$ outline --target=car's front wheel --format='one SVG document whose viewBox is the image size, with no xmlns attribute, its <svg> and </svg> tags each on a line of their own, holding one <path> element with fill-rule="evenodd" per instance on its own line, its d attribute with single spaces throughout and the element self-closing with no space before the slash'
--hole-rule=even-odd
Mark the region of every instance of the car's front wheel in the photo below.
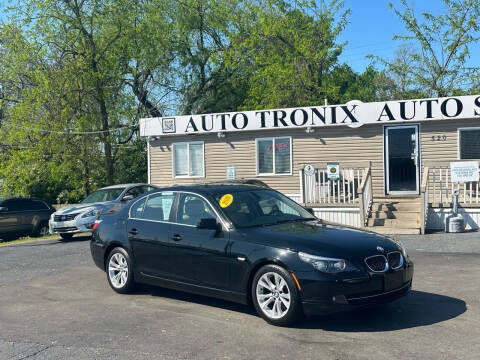
<svg viewBox="0 0 480 360">
<path fill-rule="evenodd" d="M 133 269 L 131 259 L 128 253 L 124 248 L 116 247 L 110 253 L 107 260 L 106 268 L 108 281 L 113 290 L 119 293 L 124 294 L 132 292 L 134 288 Z"/>
<path fill-rule="evenodd" d="M 289 326 L 300 320 L 302 312 L 299 294 L 296 285 L 288 271 L 281 267 L 276 265 L 266 265 L 260 269 L 255 275 L 252 284 L 252 291 L 251 289 L 253 303 L 258 314 L 264 318 L 268 323 L 280 326 Z"/>
<path fill-rule="evenodd" d="M 38 237 L 44 237 L 49 235 L 49 228 L 47 223 L 41 223 L 37 228 L 34 233 L 33 236 Z"/>
</svg>

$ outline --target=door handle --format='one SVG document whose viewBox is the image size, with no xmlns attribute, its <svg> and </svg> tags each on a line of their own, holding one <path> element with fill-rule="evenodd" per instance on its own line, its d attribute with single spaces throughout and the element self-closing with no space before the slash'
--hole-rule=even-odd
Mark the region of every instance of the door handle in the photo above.
<svg viewBox="0 0 480 360">
<path fill-rule="evenodd" d="M 138 233 L 137 229 L 134 228 L 130 230 L 129 233 L 129 234 L 133 235 L 137 235 Z"/>
<path fill-rule="evenodd" d="M 173 235 L 171 238 L 173 241 L 178 241 L 182 240 L 182 237 L 178 234 Z"/>
</svg>

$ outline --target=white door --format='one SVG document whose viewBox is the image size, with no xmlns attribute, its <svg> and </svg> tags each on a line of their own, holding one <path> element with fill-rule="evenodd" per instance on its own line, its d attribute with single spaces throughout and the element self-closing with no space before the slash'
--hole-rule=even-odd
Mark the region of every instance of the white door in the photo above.
<svg viewBox="0 0 480 360">
<path fill-rule="evenodd" d="M 420 165 L 419 156 L 419 130 L 418 125 L 404 125 L 402 126 L 396 126 L 386 127 L 384 136 L 385 144 L 385 167 L 386 193 L 390 195 L 401 194 L 419 194 L 419 169 Z"/>
</svg>

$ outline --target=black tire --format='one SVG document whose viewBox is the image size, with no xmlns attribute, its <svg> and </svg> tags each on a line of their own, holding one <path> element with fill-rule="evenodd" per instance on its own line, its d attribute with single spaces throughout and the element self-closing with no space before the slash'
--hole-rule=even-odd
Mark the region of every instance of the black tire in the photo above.
<svg viewBox="0 0 480 360">
<path fill-rule="evenodd" d="M 60 233 L 61 238 L 64 240 L 68 240 L 72 239 L 72 238 L 74 234 L 70 233 Z"/>
<path fill-rule="evenodd" d="M 133 292 L 135 288 L 135 284 L 133 274 L 133 266 L 131 258 L 128 253 L 125 249 L 120 247 L 116 247 L 109 253 L 105 267 L 108 282 L 112 289 L 118 293 L 123 294 L 127 294 Z M 112 258 L 114 257 L 113 264 L 121 264 L 116 260 L 120 258 L 125 259 L 126 265 L 126 276 L 124 277 L 125 281 L 120 284 L 115 282 L 115 276 L 121 272 L 114 270 L 112 271 L 110 267 Z M 119 278 L 121 278 L 121 274 Z"/>
<path fill-rule="evenodd" d="M 49 233 L 49 228 L 48 223 L 42 223 L 41 222 L 35 230 L 35 231 L 33 235 L 35 237 L 43 237 L 48 235 Z"/>
<path fill-rule="evenodd" d="M 300 321 L 303 317 L 303 312 L 298 289 L 290 273 L 280 266 L 274 265 L 266 265 L 259 269 L 253 278 L 251 290 L 252 297 L 252 301 L 257 312 L 264 320 L 273 325 L 280 326 L 290 326 Z M 257 286 L 260 280 L 266 273 L 268 278 L 270 276 L 276 276 L 267 274 L 276 274 L 282 278 L 286 284 L 277 289 L 277 286 L 272 293 L 273 302 L 279 302 L 281 309 L 279 310 L 285 312 L 279 317 L 273 317 L 268 315 L 267 312 L 274 311 L 272 306 L 271 310 L 267 304 L 267 310 L 265 311 L 261 308 L 257 294 Z M 282 304 L 283 300 L 280 297 L 287 294 L 286 289 L 290 297 L 288 310 L 284 304 Z M 259 292 L 260 296 L 268 296 L 267 294 Z M 260 284 L 260 289 L 263 290 L 262 286 Z"/>
</svg>

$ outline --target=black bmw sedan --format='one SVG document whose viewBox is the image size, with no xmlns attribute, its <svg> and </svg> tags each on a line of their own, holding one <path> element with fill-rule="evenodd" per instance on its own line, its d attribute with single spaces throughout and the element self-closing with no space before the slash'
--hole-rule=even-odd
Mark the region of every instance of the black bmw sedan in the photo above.
<svg viewBox="0 0 480 360">
<path fill-rule="evenodd" d="M 275 190 L 253 185 L 233 184 L 208 184 L 191 186 L 179 186 L 155 190 L 140 197 L 115 214 L 102 216 L 95 225 L 91 242 L 91 251 L 95 264 L 106 272 L 109 284 L 117 293 L 127 293 L 133 290 L 135 283 L 146 283 L 253 305 L 259 314 L 268 322 L 275 325 L 291 325 L 303 315 L 320 314 L 391 301 L 407 294 L 412 286 L 413 264 L 401 246 L 388 238 L 373 233 L 325 224 L 295 202 Z"/>
</svg>

